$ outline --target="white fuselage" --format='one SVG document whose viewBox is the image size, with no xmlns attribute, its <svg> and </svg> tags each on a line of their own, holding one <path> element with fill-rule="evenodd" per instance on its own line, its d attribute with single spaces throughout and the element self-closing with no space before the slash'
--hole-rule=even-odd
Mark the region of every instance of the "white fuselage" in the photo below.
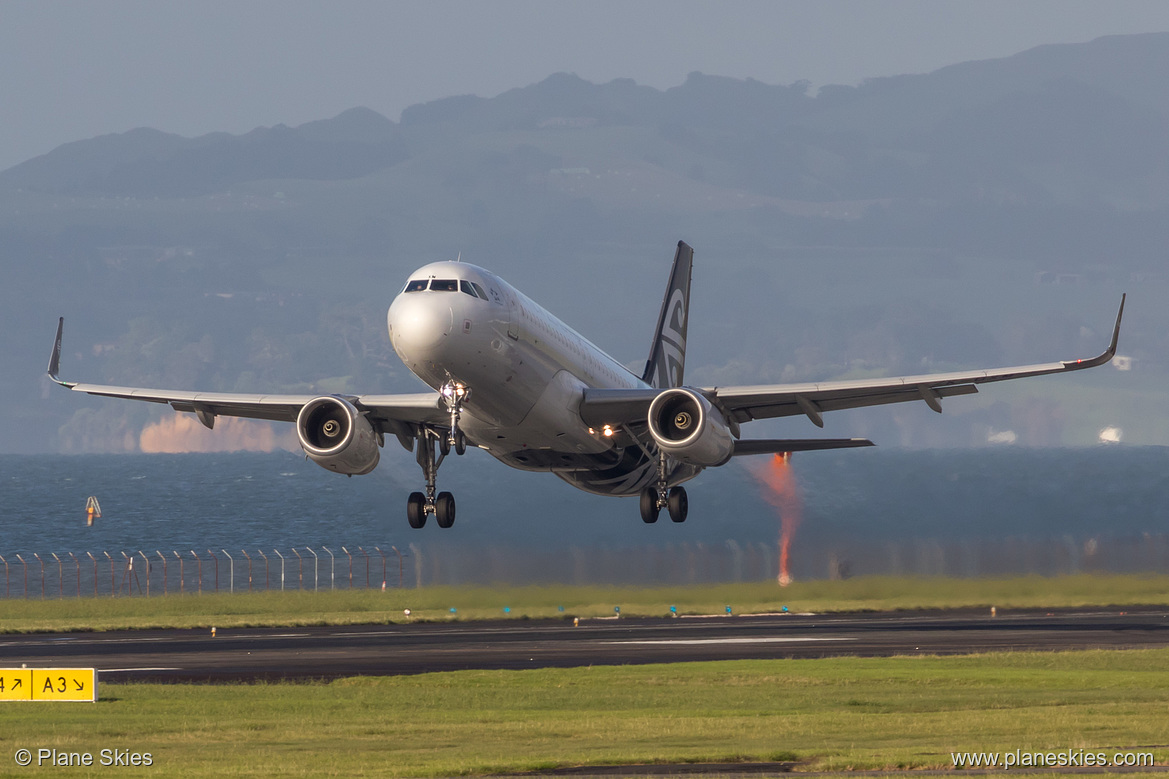
<svg viewBox="0 0 1169 779">
<path fill-rule="evenodd" d="M 583 490 L 612 495 L 634 495 L 656 478 L 657 462 L 637 445 L 617 447 L 612 431 L 592 429 L 580 419 L 579 408 L 585 388 L 643 388 L 648 385 L 607 354 L 495 274 L 466 263 L 436 262 L 416 270 L 388 310 L 387 321 L 392 346 L 406 367 L 435 390 L 453 379 L 472 390 L 459 423 L 468 440 L 514 468 L 551 471 Z M 697 468 L 671 466 L 671 484 L 697 475 Z"/>
</svg>

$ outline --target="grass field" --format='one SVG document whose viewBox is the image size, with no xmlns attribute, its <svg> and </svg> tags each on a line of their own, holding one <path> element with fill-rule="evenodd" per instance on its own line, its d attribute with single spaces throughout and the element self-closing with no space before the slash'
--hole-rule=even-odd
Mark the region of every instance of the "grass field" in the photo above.
<svg viewBox="0 0 1169 779">
<path fill-rule="evenodd" d="M 162 627 L 222 627 L 405 622 L 404 609 L 411 609 L 410 620 L 556 618 L 613 616 L 618 606 L 623 616 L 668 615 L 671 605 L 681 614 L 723 614 L 728 605 L 735 614 L 770 612 L 783 610 L 823 612 L 955 608 L 1043 608 L 1156 605 L 1169 604 L 1169 576 L 1081 575 L 1049 578 L 1033 577 L 1002 579 L 942 579 L 869 577 L 838 581 L 798 582 L 784 588 L 769 582 L 648 589 L 555 586 L 397 589 L 377 590 L 301 591 L 121 598 L 0 601 L 0 633 Z"/>
<path fill-rule="evenodd" d="M 120 773 L 178 776 L 449 776 L 530 771 L 562 766 L 662 762 L 795 761 L 801 771 L 952 768 L 952 751 L 1151 751 L 1160 765 L 1168 760 L 1169 649 L 1150 650 L 991 654 L 960 657 L 833 658 L 519 671 L 477 671 L 323 682 L 234 685 L 103 685 L 97 704 L 0 703 L 0 776 L 28 774 L 12 760 L 18 749 L 56 749 L 66 757 L 91 753 L 96 767 L 66 772 L 101 772 L 102 749 L 150 755 L 151 767 L 116 767 Z M 646 590 L 562 587 L 489 588 L 269 593 L 48 601 L 3 600 L 0 632 L 132 627 L 336 624 L 403 621 L 408 607 L 414 620 L 612 616 L 617 605 L 623 615 L 666 615 L 672 604 L 682 614 L 767 612 L 947 608 L 1035 608 L 1158 605 L 1169 601 L 1169 577 L 1080 576 L 983 580 L 877 578 L 797 583 L 785 588 L 765 583 Z"/>
<path fill-rule="evenodd" d="M 329 683 L 233 685 L 104 685 L 98 704 L 0 704 L 0 774 L 21 775 L 12 758 L 18 748 L 49 748 L 99 757 L 103 748 L 151 754 L 152 767 L 121 772 L 174 776 L 453 776 L 540 770 L 557 766 L 663 762 L 791 760 L 802 770 L 952 768 L 951 751 L 1151 751 L 1160 765 L 1168 759 L 1169 649 L 1152 650 L 995 654 L 955 657 L 836 658 L 520 671 L 473 671 L 402 677 L 345 679 Z"/>
</svg>

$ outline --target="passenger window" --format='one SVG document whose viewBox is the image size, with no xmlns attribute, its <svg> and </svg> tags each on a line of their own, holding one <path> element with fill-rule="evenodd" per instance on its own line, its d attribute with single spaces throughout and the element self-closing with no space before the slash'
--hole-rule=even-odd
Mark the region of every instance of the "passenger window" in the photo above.
<svg viewBox="0 0 1169 779">
<path fill-rule="evenodd" d="M 409 281 L 404 290 L 404 292 L 414 292 L 426 290 L 428 282 L 425 278 L 421 280 L 413 280 Z"/>
<path fill-rule="evenodd" d="M 478 294 L 478 296 L 484 300 L 489 300 L 489 298 L 485 291 L 479 284 L 474 282 L 470 282 L 473 287 Z"/>
<path fill-rule="evenodd" d="M 464 293 L 474 297 L 478 297 L 477 296 L 469 281 L 465 280 L 460 280 L 460 290 Z"/>
<path fill-rule="evenodd" d="M 451 280 L 435 279 L 431 281 L 430 288 L 431 291 L 436 291 L 451 292 L 458 291 L 458 280 Z"/>
</svg>

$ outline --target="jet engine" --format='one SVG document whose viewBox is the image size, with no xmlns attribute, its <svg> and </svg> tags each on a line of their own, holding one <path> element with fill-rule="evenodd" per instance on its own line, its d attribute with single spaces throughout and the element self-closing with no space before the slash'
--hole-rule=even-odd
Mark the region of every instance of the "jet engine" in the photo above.
<svg viewBox="0 0 1169 779">
<path fill-rule="evenodd" d="M 301 408 L 297 418 L 296 429 L 299 441 L 307 456 L 323 468 L 346 475 L 361 475 L 371 472 L 379 462 L 378 438 L 366 417 L 350 402 L 338 396 L 323 396 L 314 399 Z"/>
<path fill-rule="evenodd" d="M 732 456 L 734 441 L 730 429 L 722 415 L 703 395 L 689 388 L 673 388 L 660 393 L 651 403 L 648 414 L 649 431 L 657 443 L 667 454 L 684 463 L 705 467 L 722 465 Z"/>
</svg>

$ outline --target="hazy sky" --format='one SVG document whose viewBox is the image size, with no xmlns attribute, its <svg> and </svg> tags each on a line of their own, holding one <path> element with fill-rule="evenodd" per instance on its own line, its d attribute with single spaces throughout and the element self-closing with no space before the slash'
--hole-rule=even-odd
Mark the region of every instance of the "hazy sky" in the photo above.
<svg viewBox="0 0 1169 779">
<path fill-rule="evenodd" d="M 0 0 L 0 170 L 65 143 L 143 125 L 188 136 L 219 130 L 238 133 L 263 125 L 304 123 L 364 104 L 396 120 L 407 105 L 457 94 L 492 96 L 566 70 L 596 83 L 626 77 L 661 89 L 679 85 L 691 71 L 785 84 L 806 79 L 814 84 L 855 83 L 873 76 L 925 72 L 960 61 L 1007 56 L 1043 43 L 1082 42 L 1106 34 L 1169 31 L 1169 4 L 1163 0 L 729 0 L 590 0 L 581 3 L 544 0 L 434 0 L 422 1 L 186 0 Z"/>
</svg>

